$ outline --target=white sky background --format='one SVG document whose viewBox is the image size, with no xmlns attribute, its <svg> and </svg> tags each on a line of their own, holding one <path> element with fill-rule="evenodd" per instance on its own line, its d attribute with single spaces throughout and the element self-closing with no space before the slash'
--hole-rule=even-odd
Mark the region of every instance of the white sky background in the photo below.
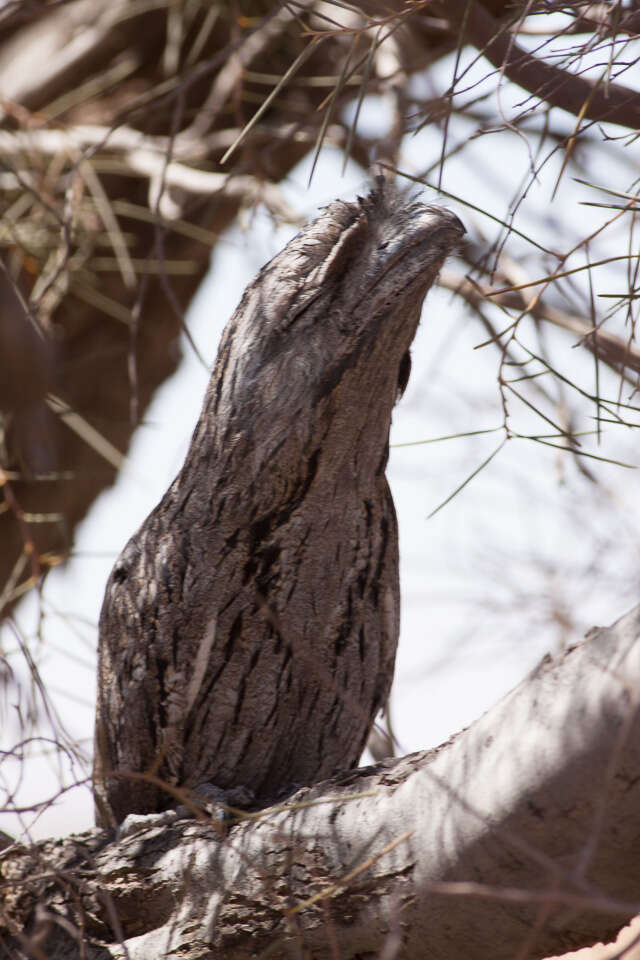
<svg viewBox="0 0 640 960">
<path fill-rule="evenodd" d="M 611 623 L 635 602 L 640 518 L 637 472 L 587 460 L 600 484 L 586 480 L 570 457 L 530 441 L 511 440 L 486 469 L 430 521 L 426 517 L 499 445 L 502 433 L 392 449 L 388 472 L 400 524 L 402 623 L 392 707 L 395 732 L 403 751 L 433 746 L 472 721 L 524 676 L 547 651 L 568 640 L 575 642 L 589 625 Z M 134 439 L 127 464 L 115 487 L 102 495 L 77 533 L 74 560 L 48 576 L 39 607 L 33 594 L 15 616 L 20 630 L 33 645 L 43 678 L 69 734 L 83 742 L 89 755 L 93 730 L 97 621 L 106 577 L 125 542 L 155 505 L 182 464 L 209 376 L 185 342 L 183 362 L 174 377 L 160 389 Z M 411 382 L 395 412 L 391 442 L 397 444 L 501 426 L 502 416 L 496 380 L 498 356 L 494 348 L 473 349 L 487 337 L 481 325 L 449 293 L 432 289 L 414 346 Z M 189 329 L 209 366 L 213 362 L 220 334 L 254 273 L 296 232 L 287 226 L 276 230 L 265 212 L 246 216 L 217 243 L 211 270 L 188 314 Z M 469 169 L 469 155 L 447 161 L 443 187 L 502 217 L 528 162 L 526 146 L 510 134 L 495 134 L 477 141 L 477 168 Z M 311 160 L 304 161 L 281 188 L 292 205 L 307 216 L 337 196 L 347 199 L 368 189 L 368 179 L 353 165 L 341 176 L 342 156 L 324 148 L 310 189 L 306 189 Z M 562 210 L 550 198 L 563 159 L 560 154 L 544 169 L 517 218 L 518 229 L 541 229 L 537 211 L 572 220 L 583 234 L 604 215 L 578 203 L 595 197 L 585 186 L 564 184 Z M 25 764 L 0 764 L 0 790 L 19 788 L 17 797 L 26 807 L 89 775 L 89 767 L 68 766 L 44 743 L 48 756 L 33 757 Z M 80 831 L 94 822 L 89 786 L 72 788 L 41 814 L 0 814 L 0 828 L 14 834 L 27 827 L 34 838 Z M 571 335 L 551 328 L 544 332 L 552 361 L 593 391 L 593 363 Z M 600 455 L 640 464 L 635 433 L 611 427 L 599 447 L 588 437 L 585 447 Z M 401 168 L 416 173 L 437 157 L 441 141 L 427 130 L 406 142 Z M 601 182 L 625 190 L 631 178 L 604 150 L 591 160 Z M 495 236 L 496 225 L 452 201 L 473 240 Z M 6 734 L 3 746 L 16 741 L 20 700 L 13 692 L 1 720 Z M 510 402 L 522 432 L 550 433 L 538 418 Z M 360 119 L 370 133 L 386 121 L 386 104 L 377 99 Z M 514 242 L 508 249 L 520 255 L 525 268 L 531 250 Z M 604 377 L 601 393 L 616 396 L 617 380 Z M 600 293 L 612 288 L 611 274 L 598 273 Z M 563 632 L 562 621 L 567 613 L 580 628 Z M 4 635 L 5 648 L 13 644 L 13 635 Z"/>
</svg>

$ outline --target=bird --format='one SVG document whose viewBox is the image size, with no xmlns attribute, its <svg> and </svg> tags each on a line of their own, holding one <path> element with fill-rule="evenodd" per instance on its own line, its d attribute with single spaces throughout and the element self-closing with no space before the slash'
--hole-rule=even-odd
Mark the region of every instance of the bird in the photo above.
<svg viewBox="0 0 640 960">
<path fill-rule="evenodd" d="M 125 546 L 108 579 L 99 624 L 94 773 L 97 823 L 115 827 L 130 814 L 152 814 L 171 808 L 178 791 L 206 783 L 225 791 L 246 790 L 257 808 L 276 801 L 292 788 L 314 783 L 357 766 L 376 716 L 389 697 L 399 633 L 400 601 L 398 532 L 394 505 L 385 473 L 393 408 L 409 377 L 411 344 L 419 324 L 423 301 L 447 256 L 455 250 L 466 229 L 450 209 L 423 203 L 379 177 L 366 196 L 332 202 L 257 273 L 223 333 L 201 412 L 182 468 L 162 499 Z"/>
</svg>

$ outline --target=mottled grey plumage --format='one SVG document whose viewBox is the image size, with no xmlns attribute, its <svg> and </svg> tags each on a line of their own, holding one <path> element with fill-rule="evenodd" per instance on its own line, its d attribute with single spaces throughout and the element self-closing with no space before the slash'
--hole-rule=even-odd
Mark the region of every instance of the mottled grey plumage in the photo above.
<svg viewBox="0 0 640 960">
<path fill-rule="evenodd" d="M 391 685 L 399 626 L 398 544 L 395 511 L 385 476 L 391 415 L 400 383 L 408 377 L 408 351 L 418 325 L 423 298 L 465 229 L 451 212 L 400 197 L 381 182 L 368 197 L 355 203 L 334 202 L 258 273 L 225 330 L 201 414 L 183 467 L 161 502 L 127 544 L 108 581 L 100 623 L 98 691 L 94 773 L 100 821 L 120 822 L 127 814 L 160 811 L 176 801 L 156 784 L 126 774 L 150 772 L 172 785 L 192 787 L 206 780 L 226 789 L 244 785 L 264 804 L 293 783 L 310 783 L 357 764 L 376 713 L 384 704 Z"/>
</svg>

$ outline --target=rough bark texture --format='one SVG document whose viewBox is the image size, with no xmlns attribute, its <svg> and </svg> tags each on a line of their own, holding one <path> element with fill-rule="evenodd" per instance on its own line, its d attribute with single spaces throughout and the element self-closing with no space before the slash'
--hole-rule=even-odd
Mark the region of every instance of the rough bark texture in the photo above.
<svg viewBox="0 0 640 960">
<path fill-rule="evenodd" d="M 513 960 L 515 956 L 543 957 L 614 937 L 617 929 L 637 911 L 640 895 L 640 720 L 637 692 L 640 688 L 640 607 L 608 629 L 597 630 L 553 661 L 549 656 L 520 685 L 477 722 L 437 750 L 351 772 L 296 795 L 285 808 L 262 812 L 259 820 L 237 824 L 223 837 L 213 823 L 186 821 L 150 828 L 119 843 L 109 843 L 105 830 L 3 851 L 0 861 L 0 936 L 7 956 L 73 960 L 78 957 L 159 960 L 168 958 L 249 960 L 264 953 L 272 958 L 350 958 L 387 955 L 420 960 L 427 955 L 434 960 Z"/>
<path fill-rule="evenodd" d="M 172 786 L 193 787 L 206 780 L 222 788 L 247 787 L 261 804 L 275 799 L 283 789 L 321 779 L 357 764 L 376 713 L 385 704 L 391 683 L 399 628 L 398 544 L 395 511 L 385 476 L 392 408 L 408 374 L 408 353 L 419 319 L 423 300 L 445 258 L 465 232 L 452 212 L 402 198 L 381 180 L 369 197 L 357 203 L 334 202 L 257 275 L 225 330 L 201 414 L 184 466 L 164 498 L 125 547 L 108 581 L 100 624 L 95 766 L 100 822 L 120 823 L 127 814 L 160 811 L 175 802 L 156 782 L 126 776 L 149 772 Z"/>
</svg>

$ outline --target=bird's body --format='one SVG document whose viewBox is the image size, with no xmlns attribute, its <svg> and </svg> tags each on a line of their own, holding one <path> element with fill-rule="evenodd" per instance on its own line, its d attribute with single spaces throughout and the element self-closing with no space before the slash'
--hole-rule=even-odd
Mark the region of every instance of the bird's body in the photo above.
<svg viewBox="0 0 640 960">
<path fill-rule="evenodd" d="M 109 578 L 101 617 L 95 773 L 99 820 L 118 823 L 129 813 L 150 813 L 171 806 L 176 800 L 157 783 L 190 787 L 207 780 L 222 788 L 247 787 L 261 804 L 274 799 L 289 785 L 314 782 L 357 763 L 377 711 L 384 705 L 391 685 L 399 627 L 398 545 L 395 512 L 385 475 L 391 414 L 424 297 L 441 264 L 465 231 L 453 213 L 401 199 L 386 186 L 378 186 L 367 199 L 351 204 L 334 202 L 257 275 L 225 330 L 201 415 L 184 465 L 167 494 L 128 543 Z"/>
</svg>

